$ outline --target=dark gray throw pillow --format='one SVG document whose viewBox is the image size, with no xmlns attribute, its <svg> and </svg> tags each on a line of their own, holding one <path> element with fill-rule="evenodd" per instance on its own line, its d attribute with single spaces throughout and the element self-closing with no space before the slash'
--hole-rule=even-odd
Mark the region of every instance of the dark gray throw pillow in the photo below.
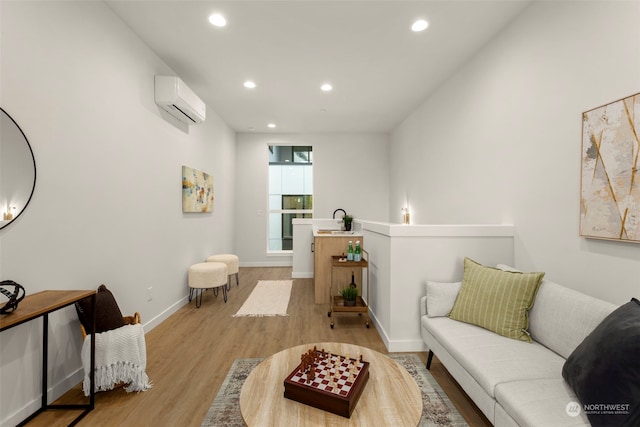
<svg viewBox="0 0 640 427">
<path fill-rule="evenodd" d="M 95 306 L 96 308 L 96 333 L 99 333 L 118 328 L 125 325 L 121 311 L 111 291 L 103 284 L 97 290 Z M 90 334 L 92 330 L 93 311 L 91 309 L 91 296 L 81 300 L 76 303 L 76 309 L 80 321 L 85 329 L 86 334 Z"/>
<path fill-rule="evenodd" d="M 562 375 L 579 399 L 586 414 L 593 427 L 608 426 L 640 426 L 640 301 L 634 298 L 631 301 L 621 306 L 604 319 L 584 340 L 567 359 L 563 367 Z"/>
</svg>

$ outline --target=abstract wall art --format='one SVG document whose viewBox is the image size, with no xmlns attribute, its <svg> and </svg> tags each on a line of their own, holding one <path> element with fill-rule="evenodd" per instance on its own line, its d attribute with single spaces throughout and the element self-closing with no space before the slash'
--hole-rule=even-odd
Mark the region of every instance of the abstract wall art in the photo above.
<svg viewBox="0 0 640 427">
<path fill-rule="evenodd" d="M 640 243 L 640 163 L 639 159 L 640 147 L 640 93 L 633 95 L 583 113 L 582 122 L 580 235 L 586 237 Z"/>
<path fill-rule="evenodd" d="M 183 212 L 201 212 L 199 213 L 213 212 L 214 204 L 214 197 L 213 176 L 209 174 L 187 166 L 182 166 L 182 208 Z"/>
</svg>

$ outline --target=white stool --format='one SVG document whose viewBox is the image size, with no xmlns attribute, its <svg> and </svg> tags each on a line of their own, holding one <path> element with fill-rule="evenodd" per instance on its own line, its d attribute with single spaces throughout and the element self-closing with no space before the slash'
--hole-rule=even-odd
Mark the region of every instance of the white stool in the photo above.
<svg viewBox="0 0 640 427">
<path fill-rule="evenodd" d="M 228 277 L 226 264 L 218 262 L 207 262 L 205 263 L 198 263 L 190 266 L 188 274 L 188 285 L 190 289 L 189 296 L 191 302 L 194 288 L 196 292 L 196 307 L 199 308 L 201 304 L 203 291 L 207 289 L 213 289 L 216 298 L 218 294 L 218 288 L 222 287 L 225 304 L 227 301 L 227 286 Z"/>
<path fill-rule="evenodd" d="M 238 256 L 231 254 L 220 254 L 218 255 L 213 255 L 208 257 L 206 261 L 209 262 L 220 262 L 226 264 L 227 268 L 227 273 L 229 276 L 235 273 L 236 283 L 239 287 L 239 279 L 238 275 L 239 269 L 239 260 Z M 231 279 L 227 283 L 228 290 L 230 288 Z"/>
</svg>

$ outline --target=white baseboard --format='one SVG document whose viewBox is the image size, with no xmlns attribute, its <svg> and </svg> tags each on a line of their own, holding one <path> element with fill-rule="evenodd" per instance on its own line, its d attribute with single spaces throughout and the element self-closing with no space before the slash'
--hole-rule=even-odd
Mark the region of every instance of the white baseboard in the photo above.
<svg viewBox="0 0 640 427">
<path fill-rule="evenodd" d="M 259 261 L 257 262 L 240 262 L 239 265 L 241 267 L 292 267 L 292 261 L 273 261 L 269 262 L 265 261 Z"/>
<path fill-rule="evenodd" d="M 312 272 L 292 272 L 292 278 L 312 278 L 314 277 L 314 273 Z"/>
<path fill-rule="evenodd" d="M 407 339 L 409 340 L 391 340 L 388 345 L 388 352 L 421 352 L 426 351 L 426 347 L 424 343 L 421 339 L 419 340 Z"/>
<path fill-rule="evenodd" d="M 388 352 L 420 352 L 427 351 L 426 345 L 424 343 L 421 339 L 395 340 L 391 339 L 373 312 L 369 310 L 370 317 L 374 325 L 378 331 Z"/>
<path fill-rule="evenodd" d="M 47 402 L 51 403 L 63 395 L 76 385 L 83 381 L 83 369 L 80 368 L 49 388 L 47 394 Z M 39 393 L 35 398 L 28 402 L 22 407 L 4 419 L 0 420 L 0 427 L 6 427 L 15 426 L 34 413 L 41 407 L 41 396 Z M 83 401 L 78 401 L 77 404 L 88 404 L 88 397 Z"/>
<path fill-rule="evenodd" d="M 147 322 L 143 322 L 143 328 L 146 334 L 176 312 L 183 306 L 189 302 L 188 297 L 189 296 L 185 296 L 173 304 L 153 318 Z"/>
<path fill-rule="evenodd" d="M 388 351 L 389 351 L 389 343 L 390 341 L 385 329 L 383 327 L 375 315 L 375 314 L 369 307 L 369 315 L 372 322 L 374 326 L 380 335 L 383 342 Z"/>
</svg>

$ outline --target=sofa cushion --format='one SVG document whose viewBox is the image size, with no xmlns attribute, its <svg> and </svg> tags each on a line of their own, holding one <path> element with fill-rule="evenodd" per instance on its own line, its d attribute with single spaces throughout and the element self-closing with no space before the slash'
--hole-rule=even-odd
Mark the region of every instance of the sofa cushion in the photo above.
<svg viewBox="0 0 640 427">
<path fill-rule="evenodd" d="M 616 309 L 615 305 L 584 294 L 544 279 L 539 287 L 535 302 L 529 313 L 529 331 L 533 340 L 541 343 L 566 359 L 594 328 L 608 315 Z"/>
<path fill-rule="evenodd" d="M 427 315 L 430 317 L 435 317 L 448 316 L 455 302 L 461 286 L 461 282 L 447 283 L 427 281 L 426 286 L 426 292 L 427 298 L 426 302 L 427 308 Z"/>
<path fill-rule="evenodd" d="M 504 408 L 505 412 L 520 426 L 545 426 L 552 427 L 589 426 L 589 422 L 584 412 L 580 410 L 577 398 L 570 388 L 562 378 L 538 379 L 522 381 L 506 382 L 496 386 L 496 399 L 498 406 Z M 500 411 L 496 407 L 496 419 Z"/>
<path fill-rule="evenodd" d="M 103 284 L 97 290 L 95 303 L 96 321 L 96 333 L 99 333 L 118 328 L 125 325 L 124 319 L 117 303 L 111 291 Z M 80 321 L 84 328 L 86 333 L 90 334 L 92 330 L 93 311 L 91 309 L 91 297 L 87 297 L 79 301 L 75 304 L 77 313 Z"/>
<path fill-rule="evenodd" d="M 495 268 L 483 266 L 468 258 L 465 258 L 463 279 L 461 289 L 449 316 L 453 319 L 477 325 L 509 338 L 531 342 L 528 330 L 528 311 L 532 306 L 541 280 L 545 273 L 540 272 L 526 273 L 505 271 Z"/>
<path fill-rule="evenodd" d="M 456 361 L 467 371 L 472 375 L 489 396 L 494 397 L 495 387 L 499 384 L 506 382 L 534 379 L 556 378 L 561 379 L 561 370 L 565 360 L 561 357 L 538 343 L 529 343 L 508 338 L 474 325 L 457 321 L 445 317 L 431 318 L 422 315 L 421 324 Z"/>
<path fill-rule="evenodd" d="M 604 319 L 585 339 L 568 358 L 563 368 L 562 375 L 574 391 L 583 405 L 591 424 L 595 427 L 613 425 L 640 425 L 640 388 L 638 384 L 640 377 L 640 302 L 635 298 L 621 306 Z"/>
</svg>

